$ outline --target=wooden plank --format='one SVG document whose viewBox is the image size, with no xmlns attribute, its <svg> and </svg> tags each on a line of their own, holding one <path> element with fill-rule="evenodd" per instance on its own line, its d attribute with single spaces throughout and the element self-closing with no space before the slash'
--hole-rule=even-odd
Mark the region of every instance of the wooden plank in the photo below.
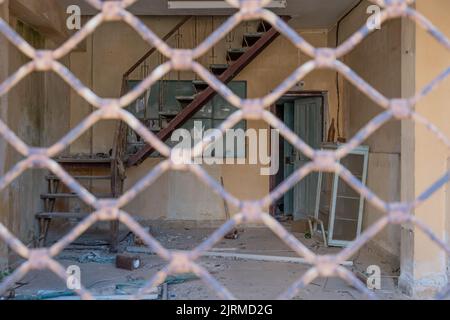
<svg viewBox="0 0 450 320">
<path fill-rule="evenodd" d="M 244 253 L 226 252 L 219 252 L 209 251 L 204 253 L 200 256 L 207 257 L 232 258 L 236 259 L 269 262 L 291 263 L 296 264 L 311 264 L 304 259 L 305 258 L 297 257 L 279 256 L 265 255 L 261 255 Z M 155 254 L 150 248 L 146 247 L 127 247 L 126 251 L 134 253 L 149 254 Z M 353 266 L 353 261 L 345 261 L 340 264 L 343 266 Z"/>
<path fill-rule="evenodd" d="M 44 193 L 46 194 L 41 194 L 41 199 L 47 199 L 66 198 L 79 198 L 79 195 L 75 193 Z M 95 197 L 100 198 L 111 198 L 114 196 L 111 194 L 94 194 Z"/>
<path fill-rule="evenodd" d="M 61 219 L 77 219 L 81 220 L 88 216 L 89 214 L 90 213 L 85 213 L 65 212 L 42 212 L 37 214 L 36 213 L 36 218 Z"/>
<path fill-rule="evenodd" d="M 112 164 L 112 159 L 110 158 L 82 158 L 68 157 L 66 158 L 56 158 L 55 161 L 56 161 L 61 165 L 66 168 L 71 169 L 94 168 L 110 168 Z"/>
<path fill-rule="evenodd" d="M 72 179 L 73 178 L 77 180 L 109 180 L 112 178 L 111 175 L 86 176 L 82 176 L 72 175 Z M 46 180 L 58 180 L 59 182 L 60 178 L 57 176 L 53 175 L 48 175 L 44 178 L 46 178 Z"/>
<path fill-rule="evenodd" d="M 59 163 L 64 164 L 71 163 L 80 164 L 89 163 L 87 164 L 96 163 L 109 163 L 113 160 L 110 158 L 58 158 L 55 160 Z"/>
<path fill-rule="evenodd" d="M 234 63 L 219 77 L 220 81 L 226 84 L 233 79 L 268 46 L 280 35 L 275 28 L 272 28 L 267 32 Z M 213 88 L 209 87 L 208 88 L 199 93 L 194 101 L 181 111 L 169 124 L 165 129 L 161 130 L 157 136 L 160 140 L 165 141 L 173 131 L 181 126 L 216 95 L 216 92 Z M 127 163 L 127 166 L 132 166 L 141 162 L 155 150 L 151 145 L 147 145 L 130 157 Z M 291 17 L 283 17 L 284 21 L 288 21 Z"/>
<path fill-rule="evenodd" d="M 240 253 L 220 252 L 206 252 L 201 255 L 204 256 L 211 257 L 232 258 L 246 260 L 262 261 L 267 262 L 279 262 L 284 263 L 305 264 L 311 264 L 303 258 L 299 257 L 275 256 L 267 255 L 245 254 Z M 353 261 L 345 261 L 340 264 L 343 266 L 353 266 Z"/>
<path fill-rule="evenodd" d="M 96 300 L 104 301 L 111 300 L 135 300 L 135 297 L 132 295 L 104 295 L 102 296 L 94 296 L 93 298 Z M 81 300 L 80 296 L 64 296 L 60 297 L 47 299 L 45 300 L 71 300 L 69 301 L 76 300 Z M 142 296 L 139 300 L 158 300 L 159 297 L 158 294 L 147 294 Z"/>
</svg>

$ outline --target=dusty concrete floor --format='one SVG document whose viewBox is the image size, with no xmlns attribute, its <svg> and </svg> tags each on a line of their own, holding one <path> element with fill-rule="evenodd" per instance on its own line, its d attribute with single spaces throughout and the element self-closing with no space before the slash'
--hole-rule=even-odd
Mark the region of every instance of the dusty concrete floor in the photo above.
<svg viewBox="0 0 450 320">
<path fill-rule="evenodd" d="M 239 299 L 274 299 L 307 270 L 308 266 L 299 264 L 240 260 L 230 258 L 204 257 L 198 262 L 211 272 L 213 276 L 225 286 Z M 81 280 L 84 286 L 96 294 L 115 294 L 116 284 L 132 284 L 148 279 L 165 265 L 164 261 L 155 255 L 141 254 L 143 266 L 135 271 L 128 271 L 116 268 L 113 261 L 114 256 L 108 253 L 107 246 L 85 246 L 89 242 L 98 241 L 99 236 L 88 233 L 76 242 L 84 246 L 71 246 L 58 256 L 58 261 L 65 266 L 77 264 L 81 270 Z M 223 240 L 214 248 L 231 248 L 236 249 L 228 252 L 234 252 L 281 256 L 296 256 L 290 249 L 269 230 L 265 228 L 245 228 L 237 240 Z M 397 272 L 388 262 L 365 246 L 354 259 L 353 270 L 359 272 L 366 270 L 367 266 L 375 264 L 380 266 L 382 273 L 382 288 L 376 292 L 381 299 L 406 299 L 396 288 Z M 362 294 L 338 278 L 320 279 L 314 281 L 297 295 L 295 299 L 363 299 Z M 166 247 L 171 249 L 186 250 L 192 249 L 215 230 L 211 228 L 158 228 L 151 229 L 152 234 Z M 16 295 L 34 295 L 40 290 L 66 290 L 65 283 L 48 271 L 36 272 L 32 271 L 21 282 L 22 286 L 16 290 Z M 168 285 L 168 299 L 217 299 L 216 294 L 212 291 L 201 280 L 193 279 L 187 282 Z M 319 238 L 307 239 L 301 233 L 292 233 L 299 239 L 318 254 L 337 253 L 340 248 L 324 248 Z M 79 259 L 93 252 L 98 255 L 100 263 L 94 262 L 79 263 Z M 133 244 L 133 236 L 129 235 L 121 244 L 122 250 Z M 122 238 L 126 235 L 124 231 Z"/>
</svg>

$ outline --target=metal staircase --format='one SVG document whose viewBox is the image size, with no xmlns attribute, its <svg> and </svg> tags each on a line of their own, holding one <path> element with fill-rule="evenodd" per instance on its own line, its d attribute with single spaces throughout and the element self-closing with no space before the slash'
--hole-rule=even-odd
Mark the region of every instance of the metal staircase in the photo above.
<svg viewBox="0 0 450 320">
<path fill-rule="evenodd" d="M 209 67 L 212 73 L 218 76 L 219 80 L 226 84 L 234 78 L 268 46 L 280 35 L 268 22 L 261 21 L 257 28 L 257 32 L 248 32 L 243 35 L 242 44 L 242 48 L 232 48 L 228 49 L 226 58 L 227 64 L 211 64 Z M 181 112 L 174 114 L 166 115 L 169 124 L 156 133 L 160 140 L 164 141 L 171 135 L 173 131 L 179 128 L 212 99 L 216 94 L 215 90 L 206 83 L 198 80 L 193 80 L 192 83 L 197 93 L 193 96 L 182 96 L 176 97 L 181 107 Z M 134 154 L 129 157 L 125 165 L 130 166 L 137 165 L 146 159 L 155 149 L 149 145 L 144 145 Z M 283 17 L 284 21 L 288 21 L 291 17 Z"/>
</svg>

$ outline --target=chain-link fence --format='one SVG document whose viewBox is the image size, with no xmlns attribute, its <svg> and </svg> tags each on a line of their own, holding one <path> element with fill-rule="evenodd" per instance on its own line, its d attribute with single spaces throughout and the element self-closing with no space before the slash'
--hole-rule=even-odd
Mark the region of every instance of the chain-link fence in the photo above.
<svg viewBox="0 0 450 320">
<path fill-rule="evenodd" d="M 225 0 L 232 6 L 239 10 L 195 48 L 191 50 L 171 48 L 126 8 L 139 0 L 106 1 L 84 0 L 100 12 L 86 23 L 81 29 L 55 51 L 35 50 L 0 18 L 0 31 L 15 46 L 31 60 L 0 84 L 0 96 L 7 94 L 19 81 L 35 71 L 54 71 L 81 96 L 97 109 L 50 148 L 36 148 L 26 144 L 0 119 L 0 135 L 25 158 L 0 178 L 0 192 L 15 179 L 30 168 L 47 168 L 62 180 L 64 184 L 96 210 L 49 248 L 29 249 L 0 222 L 0 238 L 15 252 L 27 260 L 0 283 L 0 295 L 31 270 L 49 269 L 65 281 L 68 277 L 65 268 L 53 258 L 97 221 L 111 221 L 117 219 L 143 240 L 158 256 L 167 261 L 167 265 L 149 279 L 136 298 L 162 283 L 169 274 L 193 272 L 221 298 L 233 299 L 234 295 L 197 262 L 204 252 L 210 249 L 237 225 L 249 222 L 262 222 L 311 266 L 301 277 L 289 286 L 278 298 L 290 299 L 318 277 L 340 277 L 370 298 L 377 298 L 353 273 L 341 265 L 388 224 L 412 223 L 449 255 L 450 246 L 434 234 L 431 228 L 416 218 L 412 212 L 450 180 L 449 171 L 412 202 L 389 203 L 382 200 L 338 162 L 388 121 L 408 119 L 424 125 L 450 149 L 450 140 L 439 129 L 413 109 L 414 105 L 450 74 L 450 67 L 413 96 L 405 99 L 388 99 L 355 73 L 339 59 L 348 53 L 373 31 L 367 24 L 336 48 L 314 48 L 274 13 L 264 8 L 271 0 Z M 181 71 L 192 70 L 196 73 L 231 104 L 239 109 L 219 126 L 222 135 L 243 119 L 261 119 L 280 131 L 283 137 L 297 149 L 310 158 L 310 162 L 298 170 L 262 199 L 251 201 L 240 200 L 229 193 L 200 166 L 190 160 L 201 153 L 204 147 L 218 138 L 218 131 L 208 135 L 192 149 L 192 158 L 186 159 L 179 153 L 174 152 L 124 108 L 134 101 L 164 75 L 173 70 Z M 365 230 L 355 241 L 335 255 L 316 255 L 264 210 L 312 171 L 336 172 L 352 187 L 386 215 Z M 386 110 L 374 118 L 351 139 L 335 151 L 314 150 L 303 141 L 280 120 L 266 109 L 303 78 L 314 70 L 323 68 L 337 71 L 371 99 Z M 122 208 L 168 170 L 189 171 L 229 203 L 240 211 L 191 251 L 171 251 L 165 248 L 129 215 Z M 262 18 L 274 27 L 312 60 L 300 66 L 268 95 L 257 99 L 241 99 L 196 60 L 207 52 L 241 22 Z M 166 158 L 117 199 L 98 199 L 81 185 L 52 158 L 56 156 L 96 123 L 105 119 L 117 119 L 125 122 Z M 74 74 L 58 61 L 74 49 L 103 23 L 110 21 L 123 21 L 133 28 L 142 38 L 168 59 L 131 91 L 118 99 L 101 98 L 78 80 Z M 423 28 L 450 52 L 450 41 L 425 17 L 411 7 L 415 0 L 370 0 L 383 8 L 380 15 L 381 23 L 394 18 L 407 17 Z M 75 291 L 84 299 L 92 299 L 92 294 L 83 287 Z M 449 286 L 436 297 L 444 299 L 450 292 Z"/>
</svg>

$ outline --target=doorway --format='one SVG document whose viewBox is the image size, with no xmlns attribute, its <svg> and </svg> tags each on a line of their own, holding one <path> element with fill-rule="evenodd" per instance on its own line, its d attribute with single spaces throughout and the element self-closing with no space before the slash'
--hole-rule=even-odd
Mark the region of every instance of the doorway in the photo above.
<svg viewBox="0 0 450 320">
<path fill-rule="evenodd" d="M 324 130 L 326 126 L 324 114 L 326 110 L 325 100 L 325 93 L 321 92 L 289 92 L 278 101 L 272 108 L 272 112 L 306 143 L 315 149 L 319 149 L 325 137 Z M 291 216 L 295 220 L 300 220 L 314 214 L 318 177 L 318 173 L 311 173 L 299 182 L 271 207 L 271 213 L 274 215 Z M 278 155 L 279 157 L 280 169 L 276 175 L 272 176 L 270 190 L 272 190 L 286 179 L 297 170 L 309 162 L 309 158 L 296 149 L 287 141 L 282 137 L 280 137 L 279 151 Z"/>
</svg>

